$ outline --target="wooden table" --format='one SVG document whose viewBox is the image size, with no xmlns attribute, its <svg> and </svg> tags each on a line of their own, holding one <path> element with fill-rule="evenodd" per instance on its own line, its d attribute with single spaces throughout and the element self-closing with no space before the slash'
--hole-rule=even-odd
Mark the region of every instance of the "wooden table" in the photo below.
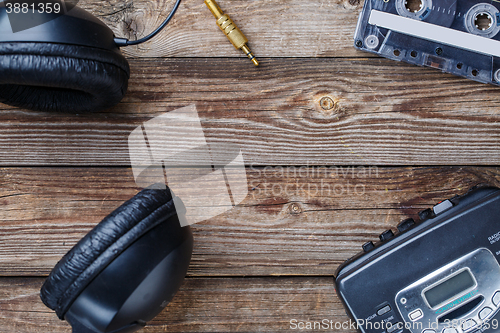
<svg viewBox="0 0 500 333">
<path fill-rule="evenodd" d="M 479 182 L 500 186 L 500 88 L 474 82 L 439 72 L 375 57 L 353 49 L 353 33 L 362 4 L 357 0 L 309 1 L 220 0 L 220 4 L 246 34 L 261 66 L 256 68 L 224 38 L 202 0 L 184 0 L 171 24 L 153 42 L 124 49 L 132 69 L 129 92 L 121 104 L 105 112 L 90 114 L 58 114 L 34 112 L 0 105 L 0 332 L 70 332 L 70 327 L 40 302 L 38 292 L 45 278 L 59 258 L 108 213 L 139 191 L 132 176 L 126 140 L 133 128 L 157 115 L 195 103 L 207 136 L 214 142 L 240 145 L 247 165 L 250 194 L 237 208 L 194 226 L 195 248 L 187 279 L 169 306 L 145 328 L 144 332 L 198 332 L 221 331 L 261 332 L 294 331 L 290 320 L 344 322 L 348 319 L 334 291 L 332 275 L 339 264 L 359 251 L 362 244 L 407 218 L 443 199 L 462 193 Z M 112 26 L 117 35 L 136 39 L 155 28 L 172 5 L 172 1 L 111 1 L 83 0 L 79 4 Z"/>
</svg>

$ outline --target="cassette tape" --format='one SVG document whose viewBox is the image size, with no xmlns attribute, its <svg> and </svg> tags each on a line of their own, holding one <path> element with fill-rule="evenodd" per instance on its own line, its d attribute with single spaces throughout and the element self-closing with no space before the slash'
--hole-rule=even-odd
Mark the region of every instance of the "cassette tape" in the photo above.
<svg viewBox="0 0 500 333">
<path fill-rule="evenodd" d="M 500 3 L 495 1 L 483 2 L 464 0 L 366 0 L 359 18 L 355 34 L 355 47 L 361 50 L 371 52 L 387 58 L 408 63 L 436 68 L 445 72 L 465 77 L 480 82 L 500 85 Z"/>
</svg>

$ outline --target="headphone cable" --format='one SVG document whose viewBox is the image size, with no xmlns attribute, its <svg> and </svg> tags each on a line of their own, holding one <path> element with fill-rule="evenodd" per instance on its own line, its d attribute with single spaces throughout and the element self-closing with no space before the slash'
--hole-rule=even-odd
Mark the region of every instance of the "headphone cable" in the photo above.
<svg viewBox="0 0 500 333">
<path fill-rule="evenodd" d="M 182 0 L 177 0 L 173 8 L 167 17 L 160 26 L 148 35 L 142 38 L 137 40 L 131 41 L 125 38 L 115 38 L 114 40 L 116 45 L 120 47 L 124 46 L 137 45 L 145 42 L 151 39 L 155 36 L 161 31 L 162 31 L 172 18 L 175 13 L 177 10 L 181 1 Z"/>
</svg>

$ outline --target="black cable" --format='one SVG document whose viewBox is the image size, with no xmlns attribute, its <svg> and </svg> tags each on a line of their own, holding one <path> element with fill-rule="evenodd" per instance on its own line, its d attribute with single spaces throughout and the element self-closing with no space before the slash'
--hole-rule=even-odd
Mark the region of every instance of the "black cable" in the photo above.
<svg viewBox="0 0 500 333">
<path fill-rule="evenodd" d="M 169 22 L 177 10 L 181 1 L 182 0 L 177 0 L 173 8 L 167 17 L 163 22 L 158 28 L 148 35 L 140 39 L 134 41 L 130 41 L 126 39 L 122 38 L 115 38 L 115 42 L 118 46 L 122 46 L 137 45 L 145 42 L 149 40 L 155 36 L 162 30 L 165 28 L 165 27 Z"/>
</svg>

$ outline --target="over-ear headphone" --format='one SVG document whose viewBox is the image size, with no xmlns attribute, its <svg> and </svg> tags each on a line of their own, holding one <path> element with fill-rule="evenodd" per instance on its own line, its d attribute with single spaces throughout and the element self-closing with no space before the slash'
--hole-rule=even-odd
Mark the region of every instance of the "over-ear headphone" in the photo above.
<svg viewBox="0 0 500 333">
<path fill-rule="evenodd" d="M 115 105 L 123 98 L 127 90 L 130 69 L 127 61 L 118 47 L 139 44 L 152 38 L 166 26 L 179 6 L 180 0 L 176 2 L 171 12 L 159 28 L 144 38 L 134 41 L 115 37 L 111 29 L 98 19 L 81 8 L 72 6 L 63 15 L 45 10 L 40 11 L 38 6 L 28 7 L 27 13 L 12 8 L 13 0 L 0 1 L 0 102 L 11 105 L 39 111 L 61 111 L 72 112 L 99 111 Z M 42 23 L 14 32 L 13 24 L 17 20 Z M 50 1 L 22 0 L 27 3 L 42 3 Z"/>
<path fill-rule="evenodd" d="M 189 227 L 181 227 L 178 216 L 186 212 L 176 212 L 173 196 L 168 188 L 166 190 L 144 189 L 105 218 L 70 250 L 57 264 L 46 280 L 40 292 L 42 301 L 50 308 L 56 311 L 59 318 L 67 320 L 71 325 L 74 333 L 127 333 L 136 331 L 142 327 L 165 307 L 179 288 L 186 274 L 192 254 L 193 238 Z"/>
</svg>

